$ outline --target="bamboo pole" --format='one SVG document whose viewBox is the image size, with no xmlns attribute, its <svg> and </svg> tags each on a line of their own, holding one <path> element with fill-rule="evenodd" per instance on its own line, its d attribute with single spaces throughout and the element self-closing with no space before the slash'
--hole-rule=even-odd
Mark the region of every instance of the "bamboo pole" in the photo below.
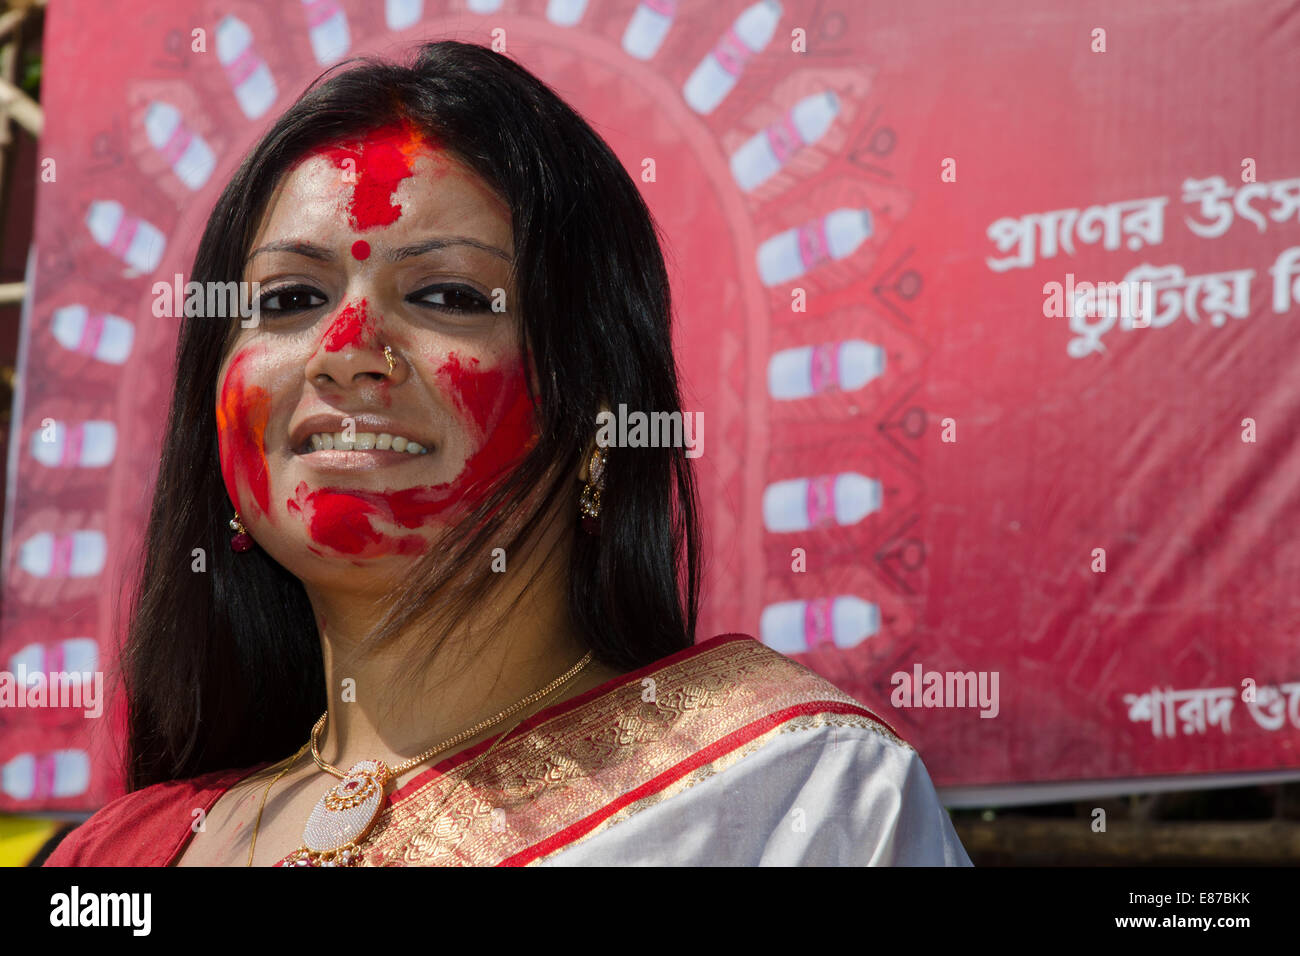
<svg viewBox="0 0 1300 956">
<path fill-rule="evenodd" d="M 43 126 L 43 111 L 39 104 L 28 97 L 21 89 L 4 79 L 0 79 L 0 109 L 30 132 L 35 137 L 39 137 Z"/>
</svg>

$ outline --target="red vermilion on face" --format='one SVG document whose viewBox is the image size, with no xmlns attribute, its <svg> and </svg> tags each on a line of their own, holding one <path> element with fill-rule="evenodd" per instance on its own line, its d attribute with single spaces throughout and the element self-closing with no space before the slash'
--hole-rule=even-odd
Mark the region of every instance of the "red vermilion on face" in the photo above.
<svg viewBox="0 0 1300 956">
<path fill-rule="evenodd" d="M 245 377 L 248 363 L 257 350 L 248 349 L 236 356 L 229 368 L 222 386 L 216 413 L 222 474 L 228 494 L 236 509 L 242 511 L 248 506 L 241 502 L 240 487 L 246 487 L 263 513 L 269 515 L 269 474 L 265 452 L 264 437 L 270 411 L 270 395 L 264 388 L 245 384 Z"/>
<path fill-rule="evenodd" d="M 453 511 L 469 511 L 484 498 L 494 479 L 518 464 L 537 441 L 532 403 L 527 397 L 524 366 L 477 370 L 477 358 L 464 365 L 453 353 L 439 371 L 439 378 L 447 381 L 462 408 L 468 412 L 484 441 L 455 479 L 447 483 L 381 492 L 339 488 L 312 489 L 302 481 L 287 504 L 289 512 L 303 517 L 313 540 L 333 551 L 357 557 L 372 557 L 384 554 L 411 555 L 421 553 L 428 544 L 421 536 L 387 533 L 376 527 L 376 522 L 412 530 L 452 516 Z"/>
<path fill-rule="evenodd" d="M 327 330 L 322 339 L 322 344 L 326 352 L 339 352 L 346 348 L 362 349 L 370 347 L 375 333 L 375 324 L 367 312 L 367 305 L 364 299 L 356 303 L 345 306 Z"/>
<path fill-rule="evenodd" d="M 295 497 L 286 501 L 289 514 L 299 515 L 306 521 L 309 534 L 313 540 L 338 553 L 361 557 L 393 553 L 405 555 L 420 554 L 427 544 L 420 535 L 397 535 L 384 533 L 374 527 L 373 518 L 383 518 L 394 524 L 392 509 L 384 505 L 388 494 L 340 489 L 321 489 L 312 491 L 306 482 L 300 482 L 295 490 Z"/>
<path fill-rule="evenodd" d="M 399 182 L 411 176 L 414 158 L 417 153 L 430 150 L 435 147 L 419 129 L 408 123 L 379 128 L 359 139 L 320 149 L 313 155 L 324 155 L 340 168 L 353 176 L 355 181 L 348 206 L 350 223 L 358 232 L 395 223 L 401 213 L 401 207 L 391 201 Z"/>
</svg>

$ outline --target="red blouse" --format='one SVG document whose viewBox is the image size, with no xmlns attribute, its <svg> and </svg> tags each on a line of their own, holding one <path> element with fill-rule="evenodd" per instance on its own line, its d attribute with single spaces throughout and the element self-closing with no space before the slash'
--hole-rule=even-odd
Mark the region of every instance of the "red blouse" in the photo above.
<svg viewBox="0 0 1300 956">
<path fill-rule="evenodd" d="M 171 866 L 181 855 L 193 835 L 194 811 L 201 808 L 205 815 L 226 791 L 240 780 L 266 765 L 270 762 L 243 769 L 219 771 L 190 779 L 164 782 L 126 794 L 109 803 L 64 839 L 46 861 L 44 866 L 143 866 L 152 867 Z"/>
</svg>

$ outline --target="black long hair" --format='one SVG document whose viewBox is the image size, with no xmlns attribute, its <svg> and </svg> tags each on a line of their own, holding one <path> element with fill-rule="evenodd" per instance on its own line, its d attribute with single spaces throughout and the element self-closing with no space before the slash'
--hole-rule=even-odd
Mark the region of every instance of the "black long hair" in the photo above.
<svg viewBox="0 0 1300 956">
<path fill-rule="evenodd" d="M 408 120 L 480 175 L 508 203 L 513 225 L 515 312 L 538 374 L 540 439 L 534 449 L 408 578 L 374 638 L 382 642 L 413 622 L 431 636 L 427 649 L 435 654 L 448 625 L 479 608 L 494 583 L 484 553 L 527 540 L 554 503 L 572 524 L 567 604 L 572 624 L 597 661 L 621 670 L 635 669 L 694 643 L 701 569 L 697 495 L 689 461 L 680 447 L 610 450 L 598 537 L 578 530 L 575 474 L 595 434 L 600 406 L 671 412 L 682 410 L 670 334 L 670 291 L 656 224 L 630 176 L 590 126 L 542 82 L 507 57 L 473 44 L 441 40 L 419 47 L 409 65 L 368 58 L 349 61 L 321 76 L 251 150 L 215 204 L 198 248 L 191 278 L 199 282 L 242 280 L 244 261 L 271 193 L 291 166 L 316 147 Z M 219 468 L 215 404 L 218 372 L 238 330 L 234 321 L 195 317 L 183 320 L 177 345 L 175 382 L 148 529 L 121 660 L 128 715 L 128 789 L 281 758 L 298 749 L 326 704 L 319 633 L 302 583 L 259 548 L 237 555 L 229 549 L 231 507 Z M 193 548 L 209 555 L 206 573 L 191 570 Z"/>
</svg>

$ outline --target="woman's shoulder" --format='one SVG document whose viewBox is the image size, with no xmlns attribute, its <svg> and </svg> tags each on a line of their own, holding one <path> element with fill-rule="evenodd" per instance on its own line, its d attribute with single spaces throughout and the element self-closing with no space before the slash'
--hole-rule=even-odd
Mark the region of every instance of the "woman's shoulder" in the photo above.
<svg viewBox="0 0 1300 956">
<path fill-rule="evenodd" d="M 165 781 L 127 793 L 111 801 L 65 837 L 46 861 L 45 866 L 166 866 L 189 837 L 194 823 L 209 811 L 218 798 L 239 780 L 266 765 L 259 764 L 247 768 L 217 771 L 184 780 Z"/>
<path fill-rule="evenodd" d="M 723 633 L 656 663 L 641 682 L 678 691 L 682 708 L 697 711 L 697 718 L 718 710 L 772 724 L 794 722 L 801 727 L 831 723 L 855 725 L 869 730 L 898 747 L 911 748 L 888 722 L 841 689 L 807 667 L 743 633 Z"/>
<path fill-rule="evenodd" d="M 556 864 L 630 861 L 672 864 L 969 865 L 965 854 L 917 751 L 878 715 L 814 672 L 744 634 L 723 634 L 665 660 L 641 677 L 659 710 L 670 713 L 673 732 L 650 734 L 641 762 L 654 777 L 653 793 L 638 787 L 637 800 L 609 818 L 602 832 L 552 859 Z"/>
</svg>

